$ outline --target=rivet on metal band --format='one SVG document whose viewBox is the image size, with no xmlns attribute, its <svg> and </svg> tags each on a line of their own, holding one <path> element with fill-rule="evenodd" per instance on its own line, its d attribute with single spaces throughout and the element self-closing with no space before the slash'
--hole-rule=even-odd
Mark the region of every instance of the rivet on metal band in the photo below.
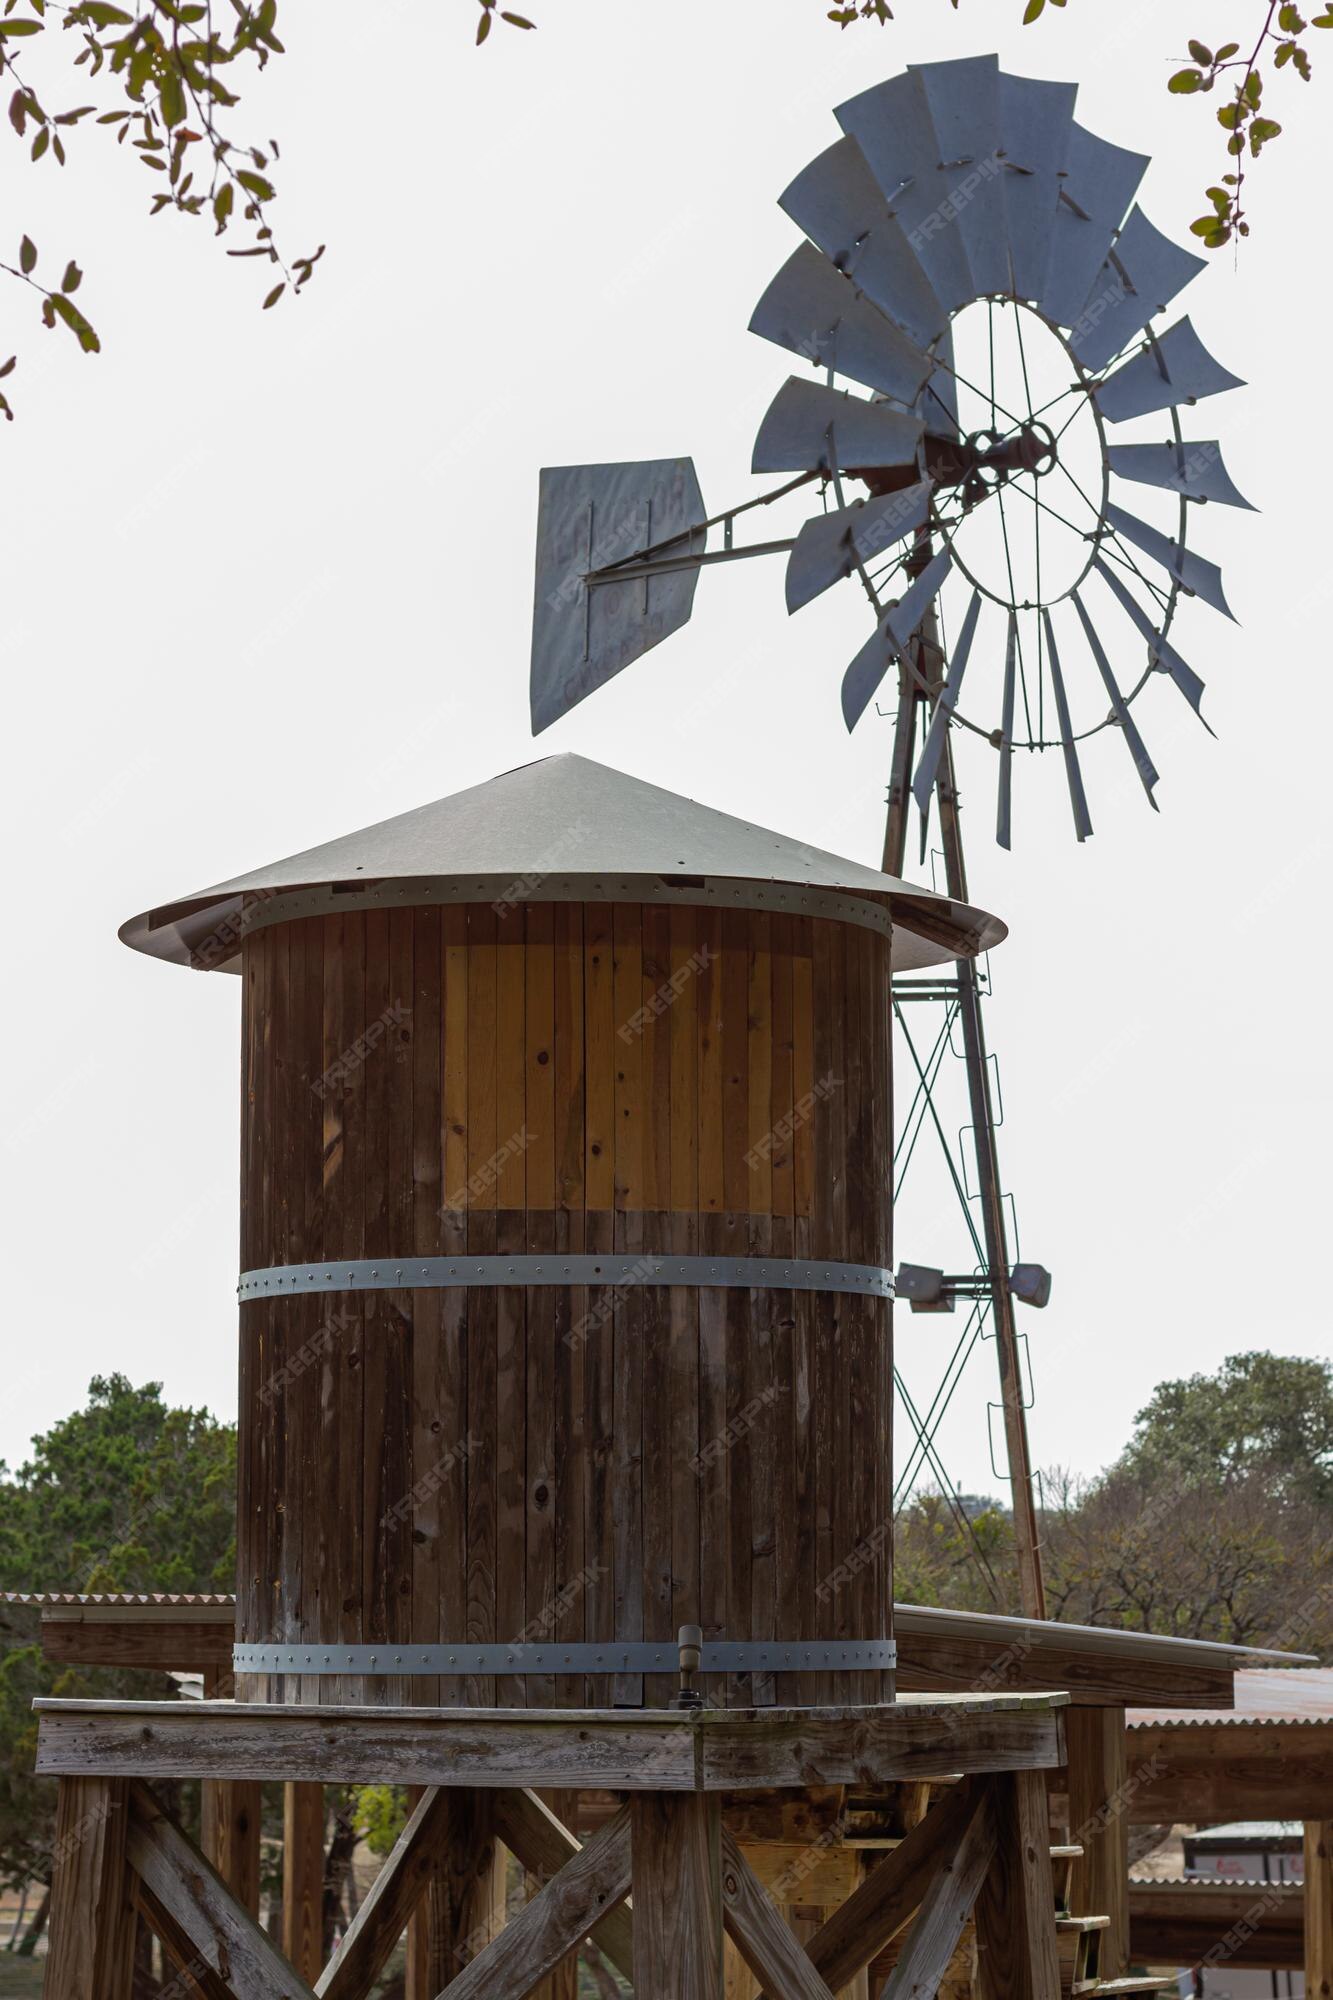
<svg viewBox="0 0 1333 2000">
<path fill-rule="evenodd" d="M 608 1255 L 518 1255 L 364 1259 L 257 1269 L 242 1273 L 237 1290 L 241 1301 L 314 1293 L 466 1287 L 541 1286 L 675 1286 L 818 1291 L 892 1299 L 894 1278 L 888 1269 L 820 1260 Z"/>
<path fill-rule="evenodd" d="M 236 1645 L 232 1661 L 236 1673 L 295 1673 L 312 1675 L 425 1676 L 644 1673 L 677 1674 L 681 1656 L 675 1642 L 617 1642 L 562 1645 L 512 1644 L 402 1646 L 389 1643 L 366 1645 Z M 898 1655 L 893 1640 L 817 1642 L 704 1642 L 700 1670 L 703 1674 L 893 1670 Z"/>
</svg>

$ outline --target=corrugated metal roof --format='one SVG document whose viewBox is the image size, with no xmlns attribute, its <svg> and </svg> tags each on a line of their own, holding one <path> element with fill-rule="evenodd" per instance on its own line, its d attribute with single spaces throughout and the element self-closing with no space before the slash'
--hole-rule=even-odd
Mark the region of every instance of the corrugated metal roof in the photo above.
<svg viewBox="0 0 1333 2000">
<path fill-rule="evenodd" d="M 121 926 L 120 937 L 133 948 L 173 962 L 232 970 L 237 962 L 236 936 L 248 910 L 271 922 L 277 900 L 316 890 L 373 895 L 380 883 L 449 884 L 474 901 L 552 897 L 568 882 L 567 899 L 588 899 L 599 876 L 607 896 L 619 896 L 627 876 L 698 902 L 698 883 L 711 885 L 720 902 L 723 886 L 745 884 L 855 898 L 889 910 L 896 927 L 894 968 L 911 969 L 986 950 L 1004 938 L 1007 927 L 986 913 L 575 755 L 565 753 L 519 767 L 482 784 L 142 913 Z M 800 908 L 797 897 L 771 895 L 773 908 Z"/>
<path fill-rule="evenodd" d="M 1129 1710 L 1127 1720 L 1130 1727 L 1163 1726 L 1191 1727 L 1222 1723 L 1232 1726 L 1302 1722 L 1333 1723 L 1333 1667 L 1321 1666 L 1270 1668 L 1238 1667 L 1235 1678 L 1235 1707 L 1224 1710 Z"/>
</svg>

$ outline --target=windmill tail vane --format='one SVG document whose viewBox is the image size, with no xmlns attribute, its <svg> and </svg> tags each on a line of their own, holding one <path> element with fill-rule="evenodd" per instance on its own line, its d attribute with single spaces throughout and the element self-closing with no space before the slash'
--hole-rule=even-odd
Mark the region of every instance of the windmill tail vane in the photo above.
<svg viewBox="0 0 1333 2000">
<path fill-rule="evenodd" d="M 1170 680 L 1202 722 L 1203 683 L 1171 637 L 1183 597 L 1231 618 L 1218 566 L 1186 545 L 1193 511 L 1210 503 L 1248 509 L 1213 439 L 1186 438 L 1181 410 L 1240 384 L 1206 349 L 1188 317 L 1157 325 L 1205 261 L 1158 232 L 1134 199 L 1149 161 L 1090 133 L 1074 119 L 1076 86 L 1009 75 L 992 55 L 911 67 L 837 108 L 842 136 L 795 177 L 779 203 L 805 236 L 761 295 L 750 329 L 818 370 L 782 382 L 758 428 L 750 470 L 779 483 L 710 517 L 689 458 L 550 468 L 541 473 L 531 680 L 532 727 L 543 730 L 688 621 L 701 569 L 760 555 L 785 555 L 785 607 L 794 614 L 840 582 L 855 580 L 867 597 L 873 627 L 841 680 L 843 720 L 854 729 L 896 666 L 912 798 L 927 813 L 948 729 L 967 729 L 998 753 L 996 839 L 1011 844 L 1014 751 L 1060 751 L 1077 839 L 1093 832 L 1079 748 L 1102 730 L 1119 731 L 1150 804 L 1158 776 L 1132 710 L 1156 674 Z M 737 542 L 739 517 L 807 493 L 820 504 L 791 534 Z M 1120 503 L 1133 487 L 1150 520 Z"/>
</svg>

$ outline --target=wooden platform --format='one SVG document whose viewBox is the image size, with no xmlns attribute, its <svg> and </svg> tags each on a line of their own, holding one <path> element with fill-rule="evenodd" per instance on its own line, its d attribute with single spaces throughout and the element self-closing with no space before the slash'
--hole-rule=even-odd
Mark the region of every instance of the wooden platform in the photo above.
<svg viewBox="0 0 1333 2000">
<path fill-rule="evenodd" d="M 480 1788 L 610 1789 L 621 1792 L 700 1792 L 889 1783 L 943 1776 L 1057 1768 L 1064 1762 L 1063 1691 L 1014 1695 L 911 1697 L 879 1707 L 693 1711 L 322 1707 L 251 1703 L 39 1700 L 38 1772 L 45 1776 L 245 1779 Z"/>
</svg>

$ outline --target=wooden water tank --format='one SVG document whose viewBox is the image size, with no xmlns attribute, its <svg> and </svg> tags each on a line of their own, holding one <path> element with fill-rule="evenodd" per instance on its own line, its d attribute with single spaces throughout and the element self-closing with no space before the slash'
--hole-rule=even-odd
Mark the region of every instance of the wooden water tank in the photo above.
<svg viewBox="0 0 1333 2000">
<path fill-rule="evenodd" d="M 240 970 L 243 984 L 238 1693 L 243 1698 L 584 1707 L 666 1700 L 678 1687 L 677 1629 L 703 1628 L 707 1693 L 718 1701 L 871 1703 L 892 1696 L 890 969 L 974 951 L 1002 933 L 991 919 L 573 757 L 555 758 L 131 923 L 126 940 L 165 957 Z"/>
</svg>

